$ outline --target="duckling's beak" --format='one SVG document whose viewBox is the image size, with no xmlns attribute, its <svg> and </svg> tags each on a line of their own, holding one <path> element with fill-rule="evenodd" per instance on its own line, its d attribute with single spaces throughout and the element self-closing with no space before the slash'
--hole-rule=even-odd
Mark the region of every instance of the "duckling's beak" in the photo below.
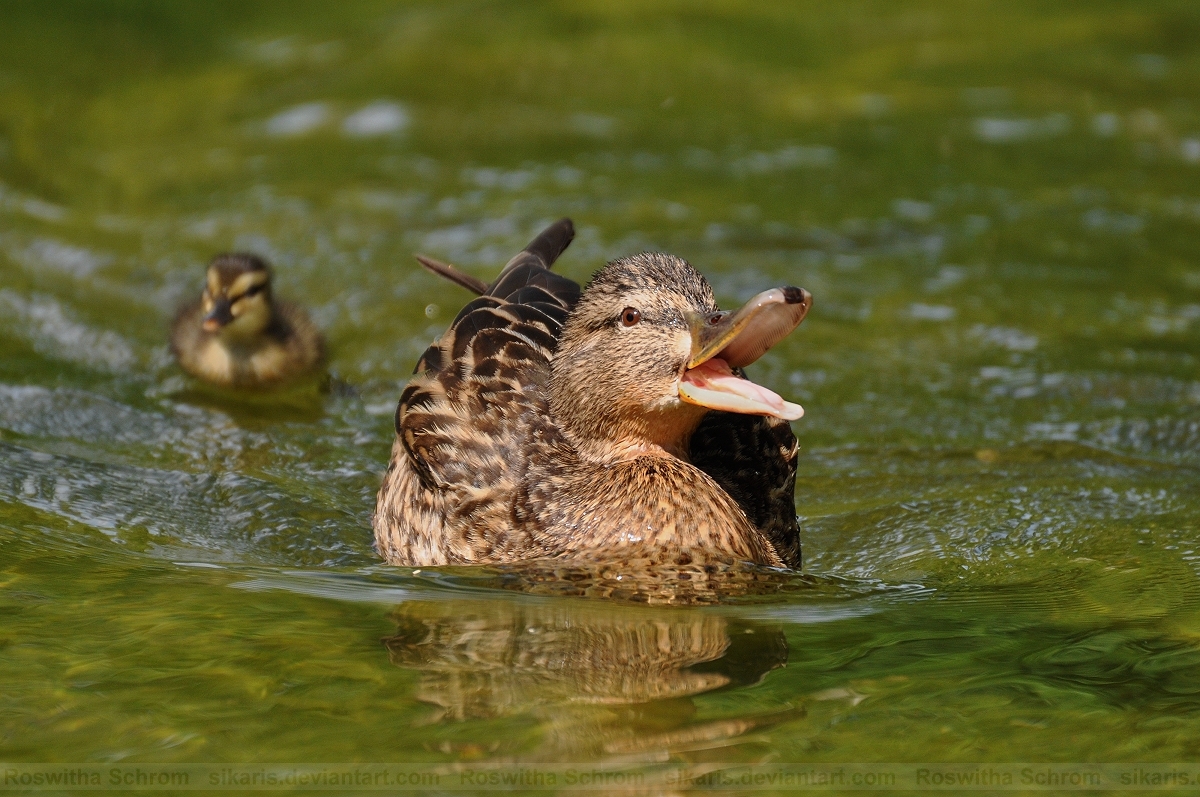
<svg viewBox="0 0 1200 797">
<path fill-rule="evenodd" d="M 768 415 L 792 421 L 803 416 L 803 408 L 736 374 L 733 369 L 749 365 L 794 330 L 804 318 L 812 304 L 811 294 L 801 288 L 783 287 L 762 292 L 733 313 L 718 313 L 707 316 L 695 315 L 688 319 L 692 335 L 692 353 L 679 384 L 679 395 L 684 401 L 713 409 L 747 414 Z"/>
<path fill-rule="evenodd" d="M 230 301 L 226 298 L 219 298 L 215 300 L 213 308 L 202 320 L 202 328 L 208 332 L 215 332 L 233 320 Z"/>
</svg>

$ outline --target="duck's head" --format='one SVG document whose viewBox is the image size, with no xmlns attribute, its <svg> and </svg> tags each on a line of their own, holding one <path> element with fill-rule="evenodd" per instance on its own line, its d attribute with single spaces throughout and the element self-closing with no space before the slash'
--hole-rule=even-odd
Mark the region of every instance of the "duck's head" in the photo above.
<svg viewBox="0 0 1200 797">
<path fill-rule="evenodd" d="M 202 297 L 203 318 L 201 324 L 206 332 L 217 333 L 223 338 L 233 341 L 251 338 L 263 332 L 272 321 L 271 273 L 267 264 L 255 255 L 235 253 L 218 255 L 208 266 L 205 288 Z"/>
<path fill-rule="evenodd" d="M 601 461 L 617 461 L 659 451 L 686 457 L 687 441 L 709 409 L 771 416 L 791 420 L 802 417 L 802 408 L 736 374 L 734 370 L 750 364 L 790 333 L 803 319 L 813 301 L 807 291 L 789 286 L 761 292 L 737 311 L 725 312 L 718 309 L 710 285 L 700 273 L 680 258 L 660 253 L 645 253 L 611 262 L 594 276 L 568 318 L 551 366 L 550 408 L 585 457 Z"/>
</svg>

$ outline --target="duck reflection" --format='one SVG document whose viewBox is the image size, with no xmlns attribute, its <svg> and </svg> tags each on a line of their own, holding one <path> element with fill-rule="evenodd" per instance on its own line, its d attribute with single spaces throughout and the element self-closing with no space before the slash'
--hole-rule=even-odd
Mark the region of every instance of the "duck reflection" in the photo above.
<svg viewBox="0 0 1200 797">
<path fill-rule="evenodd" d="M 794 571 L 761 567 L 746 563 L 695 563 L 676 565 L 665 565 L 623 557 L 613 558 L 598 556 L 588 559 L 544 559 L 490 568 L 487 576 L 472 579 L 478 584 L 525 594 L 585 597 L 629 604 L 692 606 L 713 605 L 748 597 L 767 598 L 809 592 L 820 583 L 816 579 Z"/>
<path fill-rule="evenodd" d="M 541 734 L 537 757 L 572 754 L 598 758 L 659 758 L 684 751 L 728 747 L 748 730 L 798 715 L 796 711 L 700 719 L 694 696 L 756 683 L 772 670 L 786 664 L 788 649 L 781 629 L 748 624 L 707 611 L 630 607 L 576 600 L 525 599 L 404 603 L 393 612 L 398 632 L 384 640 L 393 664 L 421 672 L 416 698 L 435 707 L 429 723 L 494 719 L 523 716 L 538 720 Z M 482 744 L 473 749 L 494 749 L 496 745 Z"/>
</svg>

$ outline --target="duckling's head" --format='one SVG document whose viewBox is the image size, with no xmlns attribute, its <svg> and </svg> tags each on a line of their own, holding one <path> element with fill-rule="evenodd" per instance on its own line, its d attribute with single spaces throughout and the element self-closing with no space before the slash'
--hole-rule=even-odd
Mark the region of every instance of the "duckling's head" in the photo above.
<svg viewBox="0 0 1200 797">
<path fill-rule="evenodd" d="M 202 300 L 203 315 L 202 326 L 206 332 L 215 333 L 232 342 L 252 338 L 262 333 L 272 321 L 273 313 L 271 298 L 271 273 L 267 264 L 259 257 L 249 254 L 234 253 L 218 255 L 209 265 Z"/>
<path fill-rule="evenodd" d="M 552 411 L 585 458 L 609 462 L 662 453 L 686 457 L 687 442 L 707 411 L 717 410 L 797 419 L 804 410 L 732 371 L 753 362 L 801 323 L 811 304 L 811 295 L 797 287 L 776 288 L 759 294 L 736 312 L 719 311 L 709 282 L 687 262 L 667 254 L 645 253 L 611 262 L 594 276 L 567 320 L 551 365 L 550 403 Z"/>
</svg>

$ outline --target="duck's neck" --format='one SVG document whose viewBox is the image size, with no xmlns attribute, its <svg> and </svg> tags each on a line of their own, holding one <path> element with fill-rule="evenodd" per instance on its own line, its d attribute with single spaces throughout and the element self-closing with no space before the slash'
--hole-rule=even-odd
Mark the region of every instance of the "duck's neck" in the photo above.
<svg viewBox="0 0 1200 797">
<path fill-rule="evenodd" d="M 690 439 L 706 413 L 706 409 L 694 405 L 663 401 L 662 408 L 638 403 L 624 403 L 601 399 L 583 392 L 564 388 L 561 383 L 552 383 L 549 411 L 582 460 L 605 466 L 646 457 L 689 460 L 688 449 Z"/>
<path fill-rule="evenodd" d="M 606 465 L 647 457 L 669 457 L 686 461 L 689 441 L 707 411 L 704 407 L 682 402 L 671 385 L 672 377 L 660 371 L 649 376 L 637 374 L 646 355 L 626 349 L 601 346 L 595 339 L 584 335 L 583 340 L 573 339 L 563 341 L 551 360 L 547 391 L 549 415 L 585 461 Z"/>
<path fill-rule="evenodd" d="M 609 466 L 642 458 L 669 458 L 689 462 L 689 441 L 703 415 L 693 417 L 651 413 L 628 419 L 617 418 L 605 423 L 602 419 L 581 430 L 568 423 L 564 425 L 564 430 L 582 460 L 598 465 Z"/>
</svg>

